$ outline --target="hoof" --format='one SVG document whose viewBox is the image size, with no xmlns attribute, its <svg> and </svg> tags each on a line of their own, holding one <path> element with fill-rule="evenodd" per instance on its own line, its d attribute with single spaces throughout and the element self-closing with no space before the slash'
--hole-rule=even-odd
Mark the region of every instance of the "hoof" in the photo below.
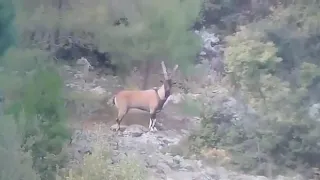
<svg viewBox="0 0 320 180">
<path fill-rule="evenodd" d="M 154 132 L 158 131 L 156 127 L 151 127 L 150 130 L 150 132 Z"/>
</svg>

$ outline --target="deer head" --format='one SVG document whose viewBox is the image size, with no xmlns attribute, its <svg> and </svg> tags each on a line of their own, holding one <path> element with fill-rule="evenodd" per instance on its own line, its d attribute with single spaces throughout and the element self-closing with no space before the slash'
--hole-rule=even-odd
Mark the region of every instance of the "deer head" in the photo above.
<svg viewBox="0 0 320 180">
<path fill-rule="evenodd" d="M 159 95 L 161 99 L 164 99 L 169 97 L 171 93 L 172 86 L 177 83 L 173 82 L 172 83 L 172 78 L 174 75 L 178 67 L 176 64 L 172 71 L 169 77 L 167 70 L 167 69 L 163 61 L 162 60 L 161 64 L 164 76 L 164 80 L 159 81 L 163 84 L 160 88 L 159 91 Z"/>
</svg>

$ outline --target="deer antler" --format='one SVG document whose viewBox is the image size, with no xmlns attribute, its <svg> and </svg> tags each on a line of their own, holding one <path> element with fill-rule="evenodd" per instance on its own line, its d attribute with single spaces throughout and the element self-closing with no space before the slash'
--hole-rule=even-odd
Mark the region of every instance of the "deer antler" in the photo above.
<svg viewBox="0 0 320 180">
<path fill-rule="evenodd" d="M 164 76 L 164 77 L 166 80 L 169 79 L 166 67 L 163 61 L 161 63 Z"/>
<path fill-rule="evenodd" d="M 173 77 L 178 67 L 178 65 L 175 65 L 175 67 L 173 69 L 170 77 Z"/>
</svg>

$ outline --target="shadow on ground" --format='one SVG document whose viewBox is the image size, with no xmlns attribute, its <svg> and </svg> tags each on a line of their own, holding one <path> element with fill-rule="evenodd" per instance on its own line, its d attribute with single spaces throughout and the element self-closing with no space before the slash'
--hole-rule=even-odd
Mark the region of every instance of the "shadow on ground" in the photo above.
<svg viewBox="0 0 320 180">
<path fill-rule="evenodd" d="M 188 122 L 189 120 L 187 118 L 179 117 L 172 115 L 167 111 L 169 111 L 177 105 L 169 104 L 168 104 L 163 111 L 157 114 L 157 122 L 158 129 L 169 130 L 176 130 L 187 129 L 188 127 Z M 103 106 L 105 107 L 99 109 L 94 112 L 83 122 L 85 127 L 83 128 L 88 128 L 93 127 L 94 123 L 98 124 L 102 123 L 110 127 L 117 122 L 115 122 L 115 121 L 117 113 L 116 107 L 108 105 Z M 149 113 L 140 110 L 136 110 L 134 109 L 129 111 L 122 121 L 121 125 L 129 126 L 135 124 L 141 125 L 148 128 L 150 116 Z"/>
</svg>

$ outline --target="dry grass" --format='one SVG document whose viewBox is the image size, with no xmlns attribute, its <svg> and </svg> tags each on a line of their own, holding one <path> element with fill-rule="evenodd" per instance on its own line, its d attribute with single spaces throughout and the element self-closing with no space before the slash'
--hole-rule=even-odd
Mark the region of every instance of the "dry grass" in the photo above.
<svg viewBox="0 0 320 180">
<path fill-rule="evenodd" d="M 214 148 L 202 148 L 200 152 L 201 155 L 208 160 L 218 162 L 224 164 L 229 163 L 231 159 L 231 156 L 226 150 Z"/>
<path fill-rule="evenodd" d="M 102 179 L 109 180 L 142 180 L 146 179 L 146 170 L 139 164 L 139 160 L 136 158 L 131 156 L 121 160 L 119 163 L 113 164 L 110 163 L 111 158 L 113 155 L 112 151 L 108 144 L 107 135 L 101 127 L 96 129 L 97 140 L 94 142 L 93 149 L 93 153 L 90 155 L 85 155 L 83 163 L 79 168 L 74 168 L 67 171 L 62 179 L 69 180 L 104 180 Z"/>
</svg>

